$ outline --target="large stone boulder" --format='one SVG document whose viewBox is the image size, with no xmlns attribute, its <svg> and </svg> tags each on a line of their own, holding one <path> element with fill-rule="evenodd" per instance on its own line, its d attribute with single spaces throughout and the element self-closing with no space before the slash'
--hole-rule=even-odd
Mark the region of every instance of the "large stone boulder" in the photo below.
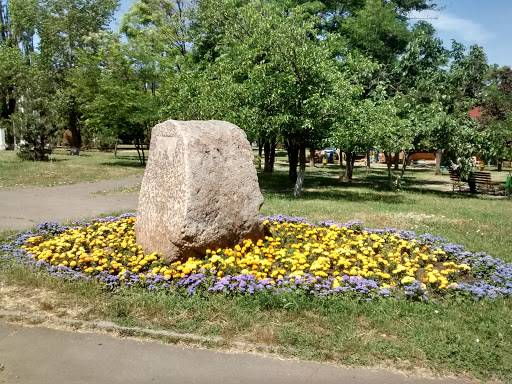
<svg viewBox="0 0 512 384">
<path fill-rule="evenodd" d="M 206 249 L 233 246 L 247 238 L 255 239 L 263 237 L 263 229 L 259 216 L 259 210 L 263 202 L 263 197 L 260 191 L 251 148 L 244 132 L 234 124 L 222 121 L 179 121 L 169 120 L 154 127 L 152 131 L 150 153 L 141 188 L 135 230 L 137 243 L 147 252 L 161 252 L 167 260 L 184 260 L 190 257 L 204 257 Z"/>
</svg>

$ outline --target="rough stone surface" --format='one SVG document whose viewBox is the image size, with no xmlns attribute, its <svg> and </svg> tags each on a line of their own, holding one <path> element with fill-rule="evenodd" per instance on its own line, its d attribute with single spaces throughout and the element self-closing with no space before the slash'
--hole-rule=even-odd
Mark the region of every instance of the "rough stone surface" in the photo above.
<svg viewBox="0 0 512 384">
<path fill-rule="evenodd" d="M 151 150 L 140 191 L 139 204 L 135 229 L 137 242 L 147 252 L 161 252 L 167 260 L 183 260 L 189 257 L 204 256 L 205 249 L 232 246 L 247 238 L 255 239 L 263 236 L 263 229 L 259 217 L 259 209 L 264 201 L 260 191 L 251 148 L 244 132 L 233 124 L 221 121 L 178 121 L 170 120 L 153 127 L 151 139 Z"/>
</svg>

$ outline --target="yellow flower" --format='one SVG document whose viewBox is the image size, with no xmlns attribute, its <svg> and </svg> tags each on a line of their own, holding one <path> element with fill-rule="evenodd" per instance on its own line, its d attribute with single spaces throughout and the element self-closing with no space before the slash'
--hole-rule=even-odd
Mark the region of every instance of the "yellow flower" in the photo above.
<svg viewBox="0 0 512 384">
<path fill-rule="evenodd" d="M 403 285 L 411 283 L 416 280 L 414 279 L 416 278 L 409 276 L 407 276 L 403 278 L 402 277 L 401 282 Z"/>
</svg>

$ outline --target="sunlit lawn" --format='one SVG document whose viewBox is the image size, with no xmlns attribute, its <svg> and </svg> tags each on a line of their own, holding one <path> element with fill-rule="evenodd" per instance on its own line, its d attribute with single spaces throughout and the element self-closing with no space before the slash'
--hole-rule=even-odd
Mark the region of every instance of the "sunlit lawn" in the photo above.
<svg viewBox="0 0 512 384">
<path fill-rule="evenodd" d="M 58 149 L 50 157 L 52 161 L 42 162 L 22 161 L 14 151 L 0 151 L 0 189 L 13 189 L 27 187 L 42 187 L 118 179 L 143 176 L 144 167 L 140 165 L 136 151 L 132 150 L 119 151 L 116 159 L 113 152 L 81 151 L 80 156 L 70 156 L 68 150 Z"/>
</svg>

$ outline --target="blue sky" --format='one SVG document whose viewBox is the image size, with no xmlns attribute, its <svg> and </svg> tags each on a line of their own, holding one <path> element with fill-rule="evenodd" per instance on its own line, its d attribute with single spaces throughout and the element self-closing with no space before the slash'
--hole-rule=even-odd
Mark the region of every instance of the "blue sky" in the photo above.
<svg viewBox="0 0 512 384">
<path fill-rule="evenodd" d="M 119 28 L 120 24 L 120 20 L 123 14 L 127 12 L 129 10 L 130 4 L 133 2 L 130 0 L 120 0 L 120 6 L 114 16 L 114 19 L 111 24 L 111 27 L 113 31 L 117 32 Z"/>
<path fill-rule="evenodd" d="M 437 11 L 412 14 L 411 17 L 425 17 L 436 29 L 439 36 L 447 46 L 451 46 L 451 40 L 454 39 L 468 46 L 475 44 L 483 46 L 488 58 L 488 63 L 503 66 L 512 66 L 512 0 L 437 0 L 436 2 L 442 9 Z M 129 9 L 132 0 L 121 0 L 121 5 L 112 24 L 114 30 L 118 29 L 120 16 Z"/>
<path fill-rule="evenodd" d="M 433 18 L 428 20 L 436 29 L 439 36 L 447 46 L 451 46 L 451 40 L 454 39 L 468 46 L 475 44 L 483 46 L 488 58 L 488 63 L 503 66 L 512 66 L 512 0 L 437 0 L 436 3 L 443 8 L 439 11 L 416 14 L 411 16 Z"/>
</svg>

